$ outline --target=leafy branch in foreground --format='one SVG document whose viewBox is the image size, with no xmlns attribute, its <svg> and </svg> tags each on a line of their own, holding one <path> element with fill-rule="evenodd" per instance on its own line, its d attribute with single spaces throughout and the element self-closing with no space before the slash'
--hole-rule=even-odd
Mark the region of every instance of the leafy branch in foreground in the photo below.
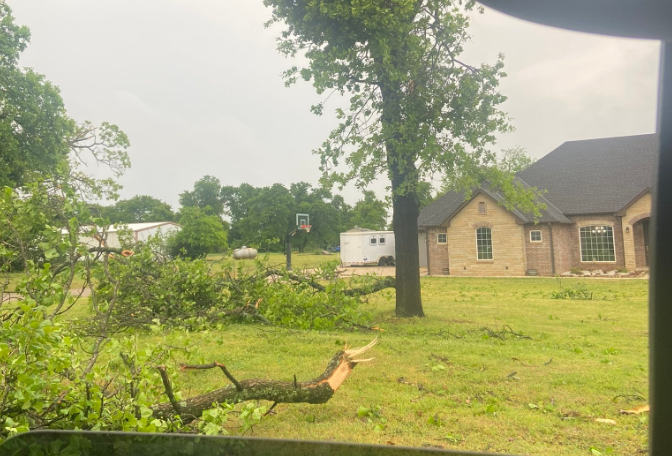
<svg viewBox="0 0 672 456">
<path fill-rule="evenodd" d="M 280 324 L 316 326 L 339 320 L 335 317 L 316 316 L 325 309 L 343 312 L 339 307 L 341 294 L 328 286 L 321 292 L 307 284 L 284 276 L 273 287 L 262 265 L 251 275 L 213 275 L 204 261 L 172 260 L 153 249 L 161 245 L 154 241 L 138 247 L 132 257 L 120 249 L 80 244 L 79 239 L 96 221 L 87 215 L 88 205 L 77 201 L 74 191 L 53 195 L 43 186 L 35 186 L 30 193 L 22 195 L 6 187 L 0 198 L 0 227 L 8 231 L 0 246 L 0 271 L 7 274 L 14 261 L 24 265 L 20 276 L 6 274 L 0 285 L 3 302 L 0 306 L 0 440 L 17 433 L 37 429 L 123 430 L 144 432 L 195 431 L 218 434 L 233 408 L 222 404 L 264 399 L 279 402 L 325 403 L 329 399 L 354 367 L 362 350 L 337 352 L 322 376 L 307 382 L 281 382 L 270 380 L 237 380 L 223 367 L 226 375 L 236 386 L 185 399 L 176 385 L 177 369 L 168 370 L 165 366 L 178 364 L 176 358 L 191 362 L 189 332 L 182 333 L 168 343 L 160 322 L 138 319 L 144 324 L 136 325 L 132 312 L 147 312 L 140 317 L 159 315 L 174 325 L 183 317 L 190 324 L 208 325 L 213 317 L 223 317 L 228 305 L 236 306 L 261 292 L 281 289 L 289 296 L 293 286 L 302 287 L 298 302 L 312 309 L 306 313 L 296 305 L 285 305 L 278 299 L 269 309 L 288 308 L 294 319 L 281 312 L 267 316 Z M 63 320 L 63 315 L 83 298 L 83 290 L 89 290 L 90 312 L 86 324 Z M 142 326 L 164 340 L 155 344 L 140 343 L 138 335 L 122 337 L 115 333 L 129 326 Z M 246 430 L 261 418 L 260 406 L 248 403 L 240 406 L 240 419 Z M 75 278 L 83 280 L 80 291 L 72 290 Z M 234 294 L 230 291 L 234 284 L 239 288 Z M 152 285 L 140 287 L 139 281 Z M 269 294 L 262 298 L 272 301 Z M 351 296 L 350 305 L 357 301 Z"/>
<path fill-rule="evenodd" d="M 127 258 L 117 256 L 96 272 L 94 289 L 97 303 L 115 302 L 110 322 L 115 331 L 136 327 L 146 327 L 158 318 L 164 324 L 191 328 L 207 328 L 232 320 L 242 322 L 259 322 L 303 329 L 320 329 L 369 327 L 370 318 L 360 305 L 362 296 L 395 286 L 394 278 L 359 277 L 348 281 L 336 278 L 336 263 L 327 264 L 308 275 L 295 274 L 273 268 L 262 261 L 255 262 L 255 269 L 249 272 L 241 268 L 226 267 L 220 272 L 211 271 L 212 265 L 202 259 L 192 260 L 168 257 L 162 253 L 161 241 L 157 239 L 134 247 L 135 254 Z"/>
</svg>

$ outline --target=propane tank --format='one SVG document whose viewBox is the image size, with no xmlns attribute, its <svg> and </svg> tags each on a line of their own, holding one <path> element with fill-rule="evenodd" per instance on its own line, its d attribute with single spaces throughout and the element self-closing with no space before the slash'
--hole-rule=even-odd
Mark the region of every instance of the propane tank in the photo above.
<svg viewBox="0 0 672 456">
<path fill-rule="evenodd" d="M 258 253 L 256 249 L 247 247 L 243 245 L 242 247 L 233 251 L 233 258 L 237 260 L 244 259 L 255 259 Z"/>
</svg>

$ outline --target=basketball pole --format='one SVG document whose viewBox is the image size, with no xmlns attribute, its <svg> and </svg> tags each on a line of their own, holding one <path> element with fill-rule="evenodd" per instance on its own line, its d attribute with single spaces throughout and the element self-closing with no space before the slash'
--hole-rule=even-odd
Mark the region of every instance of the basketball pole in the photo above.
<svg viewBox="0 0 672 456">
<path fill-rule="evenodd" d="M 296 229 L 287 234 L 285 245 L 286 247 L 286 271 L 290 272 L 292 271 L 291 258 L 291 240 L 293 236 L 297 231 Z"/>
<path fill-rule="evenodd" d="M 291 240 L 294 235 L 300 230 L 304 230 L 308 232 L 312 225 L 303 225 L 287 234 L 285 243 L 286 249 L 286 271 L 292 271 L 291 258 Z"/>
</svg>

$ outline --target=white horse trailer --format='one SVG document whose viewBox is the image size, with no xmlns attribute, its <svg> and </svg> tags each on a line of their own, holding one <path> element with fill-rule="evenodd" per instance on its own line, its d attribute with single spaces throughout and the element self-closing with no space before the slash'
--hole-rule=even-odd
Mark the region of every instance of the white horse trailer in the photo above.
<svg viewBox="0 0 672 456">
<path fill-rule="evenodd" d="M 343 266 L 351 266 L 372 264 L 376 264 L 382 266 L 393 265 L 395 261 L 395 239 L 393 231 L 375 231 L 369 230 L 355 229 L 344 233 L 340 233 L 340 248 L 341 262 Z"/>
</svg>

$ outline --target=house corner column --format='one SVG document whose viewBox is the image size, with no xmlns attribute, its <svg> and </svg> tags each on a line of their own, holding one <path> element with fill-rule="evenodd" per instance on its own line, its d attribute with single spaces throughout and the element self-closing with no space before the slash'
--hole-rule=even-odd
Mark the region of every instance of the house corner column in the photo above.
<svg viewBox="0 0 672 456">
<path fill-rule="evenodd" d="M 634 230 L 632 226 L 626 221 L 622 220 L 621 227 L 622 232 L 623 248 L 624 261 L 626 269 L 631 271 L 636 269 L 635 245 L 634 242 Z"/>
</svg>

